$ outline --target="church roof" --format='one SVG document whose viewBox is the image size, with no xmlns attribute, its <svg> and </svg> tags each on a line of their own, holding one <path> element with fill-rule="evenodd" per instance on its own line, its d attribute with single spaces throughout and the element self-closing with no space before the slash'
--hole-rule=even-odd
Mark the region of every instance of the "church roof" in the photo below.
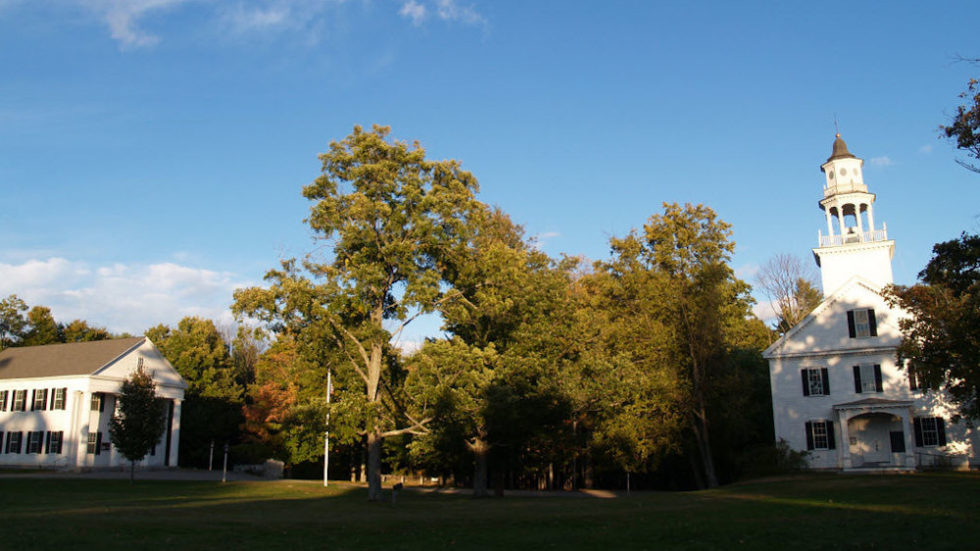
<svg viewBox="0 0 980 551">
<path fill-rule="evenodd" d="M 840 136 L 840 134 L 837 134 L 833 146 L 832 155 L 828 158 L 827 162 L 837 159 L 848 158 L 857 158 L 848 151 L 846 144 Z"/>
<path fill-rule="evenodd" d="M 145 336 L 109 340 L 22 347 L 8 348 L 0 352 L 0 379 L 9 379 L 85 375 L 90 375 L 137 346 L 143 343 Z"/>
</svg>

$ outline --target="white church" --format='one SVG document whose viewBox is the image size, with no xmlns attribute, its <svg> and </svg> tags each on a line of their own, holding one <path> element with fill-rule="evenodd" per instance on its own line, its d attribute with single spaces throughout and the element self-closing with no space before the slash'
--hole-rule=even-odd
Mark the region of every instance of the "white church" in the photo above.
<svg viewBox="0 0 980 551">
<path fill-rule="evenodd" d="M 124 381 L 141 367 L 150 375 L 156 386 L 156 394 L 166 405 L 166 423 L 161 440 L 139 464 L 144 467 L 177 467 L 181 407 L 187 383 L 146 336 L 99 341 L 12 348 L 0 351 L 0 467 L 63 469 L 95 469 L 127 466 L 129 462 L 112 444 L 109 437 L 109 425 Z"/>
<path fill-rule="evenodd" d="M 821 167 L 826 182 L 819 205 L 826 217 L 826 234 L 820 233 L 813 253 L 821 272 L 824 300 L 802 321 L 763 352 L 769 363 L 776 440 L 783 439 L 795 450 L 806 450 L 809 468 L 845 471 L 908 470 L 925 467 L 977 468 L 980 464 L 977 454 L 980 436 L 971 423 L 951 421 L 955 410 L 942 393 L 920 390 L 912 373 L 896 364 L 896 351 L 901 339 L 899 320 L 908 314 L 887 304 L 880 291 L 893 282 L 891 263 L 896 243 L 888 238 L 886 225 L 876 225 L 873 209 L 875 194 L 869 193 L 862 176 L 863 161 L 851 154 L 838 133 L 831 156 Z"/>
</svg>

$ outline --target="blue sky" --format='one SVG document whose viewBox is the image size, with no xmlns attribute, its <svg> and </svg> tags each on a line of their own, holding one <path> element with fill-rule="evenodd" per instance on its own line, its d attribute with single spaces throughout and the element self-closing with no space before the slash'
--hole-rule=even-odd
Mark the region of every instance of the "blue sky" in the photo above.
<svg viewBox="0 0 980 551">
<path fill-rule="evenodd" d="M 502 206 L 548 253 L 608 257 L 608 238 L 639 226 L 665 202 L 705 202 L 734 227 L 735 267 L 747 281 L 772 254 L 790 252 L 807 259 L 825 219 L 817 206 L 823 182 L 818 166 L 830 155 L 835 117 L 852 152 L 865 159 L 865 182 L 878 196 L 874 214 L 896 241 L 894 268 L 897 283 L 910 283 L 928 260 L 932 243 L 980 230 L 980 177 L 956 165 L 957 152 L 937 135 L 978 66 L 956 61 L 956 56 L 980 57 L 969 22 L 980 19 L 980 4 L 969 2 L 513 2 L 477 0 L 240 0 L 0 0 L 0 297 L 15 292 L 31 304 L 49 305 L 62 322 L 78 317 L 131 333 L 196 314 L 227 320 L 233 288 L 256 283 L 281 258 L 301 256 L 316 246 L 302 221 L 309 206 L 299 191 L 319 173 L 317 154 L 356 125 L 391 124 L 395 138 L 421 141 L 431 158 L 457 158 L 480 179 L 482 200 Z M 436 332 L 431 320 L 410 331 L 408 341 Z"/>
</svg>

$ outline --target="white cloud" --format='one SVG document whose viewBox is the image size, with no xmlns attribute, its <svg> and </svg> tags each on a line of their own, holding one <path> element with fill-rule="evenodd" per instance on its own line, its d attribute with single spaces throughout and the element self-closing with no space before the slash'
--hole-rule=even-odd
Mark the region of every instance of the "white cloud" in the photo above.
<svg viewBox="0 0 980 551">
<path fill-rule="evenodd" d="M 752 306 L 752 313 L 761 320 L 767 323 L 774 323 L 777 317 L 776 309 L 773 301 L 760 301 Z"/>
<path fill-rule="evenodd" d="M 111 36 L 119 42 L 123 48 L 142 47 L 152 46 L 160 42 L 158 37 L 140 28 L 139 22 L 153 12 L 161 12 L 193 0 L 128 0 L 124 1 L 112 0 L 75 0 L 83 7 L 99 16 L 110 29 Z"/>
<path fill-rule="evenodd" d="M 463 23 L 474 25 L 479 24 L 483 24 L 487 21 L 471 6 L 461 6 L 457 5 L 455 0 L 436 0 L 437 13 L 440 18 L 446 21 L 459 21 Z"/>
<path fill-rule="evenodd" d="M 735 270 L 735 274 L 739 279 L 748 280 L 754 280 L 760 270 L 760 266 L 756 264 L 747 264 L 737 267 Z"/>
<path fill-rule="evenodd" d="M 932 153 L 933 149 L 933 145 L 927 144 L 922 146 L 918 149 L 918 153 L 923 154 L 928 154 Z"/>
<path fill-rule="evenodd" d="M 427 15 L 427 11 L 425 6 L 413 0 L 405 1 L 399 11 L 399 14 L 411 20 L 413 25 L 418 26 L 423 22 Z"/>
<path fill-rule="evenodd" d="M 58 257 L 36 259 L 14 264 L 0 263 L 0 298 L 16 293 L 30 305 L 49 306 L 58 322 L 67 322 L 79 317 L 97 325 L 103 325 L 115 332 L 124 331 L 137 334 L 158 323 L 173 325 L 186 316 L 201 316 L 228 324 L 233 319 L 228 308 L 235 288 L 242 287 L 233 274 L 171 263 L 141 264 L 116 264 L 95 266 Z"/>
<path fill-rule="evenodd" d="M 469 25 L 486 25 L 486 18 L 475 9 L 474 5 L 460 5 L 454 0 L 431 0 L 428 4 L 433 8 L 431 9 L 418 0 L 403 0 L 399 14 L 411 20 L 413 25 L 420 26 L 432 13 L 439 19 L 446 22 L 457 22 Z"/>
<path fill-rule="evenodd" d="M 869 160 L 872 165 L 878 167 L 891 166 L 894 162 L 887 156 L 880 156 L 878 157 L 874 157 Z"/>
<path fill-rule="evenodd" d="M 239 34 L 261 32 L 303 31 L 313 35 L 318 34 L 324 22 L 324 14 L 330 7 L 344 4 L 346 0 L 239 0 L 235 3 L 206 0 L 70 0 L 75 4 L 99 18 L 109 29 L 112 38 L 118 41 L 122 49 L 130 49 L 151 47 L 161 42 L 161 37 L 145 29 L 146 20 L 191 4 L 202 6 L 208 17 L 218 21 L 223 31 Z M 470 25 L 486 25 L 486 18 L 472 5 L 457 4 L 457 0 L 400 0 L 397 13 L 418 27 L 432 16 L 446 22 L 454 22 Z M 0 0 L 0 7 L 8 0 Z M 310 42 L 316 43 L 315 35 Z"/>
</svg>

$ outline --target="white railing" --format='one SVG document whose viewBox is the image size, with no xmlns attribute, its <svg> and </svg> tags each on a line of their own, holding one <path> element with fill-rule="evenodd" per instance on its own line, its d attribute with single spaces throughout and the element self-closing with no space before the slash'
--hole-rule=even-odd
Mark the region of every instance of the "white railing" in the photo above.
<svg viewBox="0 0 980 551">
<path fill-rule="evenodd" d="M 867 186 L 864 184 L 854 183 L 839 184 L 825 187 L 825 198 L 838 194 L 857 192 L 867 193 Z"/>
<path fill-rule="evenodd" d="M 856 228 L 850 227 L 845 235 L 834 235 L 824 236 L 818 232 L 818 241 L 820 247 L 825 247 L 838 246 L 855 243 L 885 241 L 887 240 L 887 230 L 884 226 L 883 229 L 860 232 Z"/>
</svg>

